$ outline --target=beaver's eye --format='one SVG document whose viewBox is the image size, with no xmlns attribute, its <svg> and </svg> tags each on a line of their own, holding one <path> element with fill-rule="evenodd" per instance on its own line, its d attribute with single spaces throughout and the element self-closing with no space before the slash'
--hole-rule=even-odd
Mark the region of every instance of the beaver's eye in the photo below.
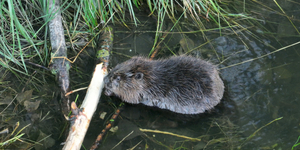
<svg viewBox="0 0 300 150">
<path fill-rule="evenodd" d="M 120 81 L 120 76 L 116 76 L 114 77 L 116 81 Z"/>
<path fill-rule="evenodd" d="M 139 80 L 143 78 L 143 73 L 139 72 L 135 74 L 135 79 Z"/>
</svg>

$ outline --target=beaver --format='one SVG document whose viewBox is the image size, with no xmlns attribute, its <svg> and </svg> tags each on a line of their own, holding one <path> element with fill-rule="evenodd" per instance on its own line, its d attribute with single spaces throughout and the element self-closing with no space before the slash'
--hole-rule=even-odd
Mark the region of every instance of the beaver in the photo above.
<svg viewBox="0 0 300 150">
<path fill-rule="evenodd" d="M 139 56 L 134 57 L 118 65 L 110 71 L 108 75 L 104 78 L 105 88 L 105 95 L 109 96 L 114 95 L 128 103 L 137 104 L 143 104 L 149 106 L 154 106 L 163 109 L 182 114 L 199 114 L 211 109 L 219 103 L 223 96 L 224 90 L 224 84 L 220 77 L 216 66 L 207 61 L 195 57 L 182 55 L 183 56 L 174 56 L 167 59 L 151 60 L 147 58 Z"/>
</svg>

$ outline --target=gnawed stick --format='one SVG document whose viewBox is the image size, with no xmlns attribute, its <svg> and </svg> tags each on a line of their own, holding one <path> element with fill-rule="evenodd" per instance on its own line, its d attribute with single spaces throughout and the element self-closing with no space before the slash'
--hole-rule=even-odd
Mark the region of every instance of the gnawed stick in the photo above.
<svg viewBox="0 0 300 150">
<path fill-rule="evenodd" d="M 102 63 L 96 66 L 91 82 L 88 89 L 82 105 L 81 106 L 79 111 L 74 102 L 72 104 L 72 110 L 73 110 L 77 111 L 72 113 L 76 115 L 75 120 L 71 126 L 70 129 L 68 137 L 63 148 L 63 150 L 79 150 L 83 141 L 88 128 L 92 117 L 97 107 L 104 84 L 103 80 L 107 73 L 106 67 L 102 67 Z"/>
<path fill-rule="evenodd" d="M 62 24 L 62 20 L 60 8 L 59 0 L 48 0 L 49 7 L 49 11 L 53 19 L 49 21 L 49 26 L 50 36 L 51 46 L 52 48 L 50 65 L 49 66 L 51 71 L 56 77 L 58 81 L 61 88 L 62 108 L 63 114 L 67 115 L 70 110 L 69 105 L 69 96 L 65 96 L 65 94 L 69 92 L 69 76 L 70 62 L 64 58 L 67 58 L 67 50 L 65 42 L 64 34 L 64 30 Z"/>
<path fill-rule="evenodd" d="M 97 51 L 97 62 L 104 62 L 102 63 L 97 65 L 94 72 L 91 82 L 80 110 L 79 110 L 74 102 L 72 104 L 72 114 L 77 116 L 72 118 L 76 120 L 71 124 L 71 125 L 68 137 L 66 141 L 65 145 L 63 149 L 67 150 L 72 149 L 80 149 L 81 145 L 83 141 L 90 122 L 93 114 L 97 107 L 100 97 L 104 85 L 103 80 L 107 73 L 107 69 L 109 57 L 109 53 L 112 48 L 113 35 L 113 31 L 111 27 L 108 26 L 103 29 L 101 36 L 100 43 L 100 47 Z"/>
</svg>

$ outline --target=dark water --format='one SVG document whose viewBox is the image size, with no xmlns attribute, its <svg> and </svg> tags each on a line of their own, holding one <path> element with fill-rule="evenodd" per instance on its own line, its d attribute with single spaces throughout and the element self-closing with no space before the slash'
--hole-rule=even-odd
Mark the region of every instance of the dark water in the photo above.
<svg viewBox="0 0 300 150">
<path fill-rule="evenodd" d="M 233 113 L 226 113 L 207 117 L 205 115 L 201 123 L 189 124 L 175 128 L 161 126 L 162 130 L 193 137 L 198 137 L 202 138 L 202 142 L 184 142 L 184 139 L 176 138 L 162 134 L 155 134 L 154 138 L 172 148 L 185 149 L 276 149 L 291 149 L 300 134 L 299 126 L 300 116 L 299 102 L 300 92 L 300 71 L 299 67 L 300 61 L 300 45 L 296 45 L 271 54 L 270 53 L 281 48 L 300 41 L 299 36 L 297 37 L 293 27 L 288 29 L 280 27 L 285 23 L 289 22 L 285 17 L 268 12 L 265 22 L 260 24 L 275 34 L 284 34 L 285 32 L 290 36 L 282 36 L 278 35 L 272 36 L 261 33 L 262 29 L 258 27 L 250 31 L 255 33 L 258 38 L 254 38 L 246 32 L 238 33 L 238 36 L 227 30 L 222 31 L 223 35 L 216 34 L 207 32 L 206 35 L 212 42 L 194 50 L 191 54 L 213 62 L 219 66 L 221 75 L 226 85 L 229 98 L 234 103 L 233 108 L 225 108 L 228 109 L 234 109 Z M 154 39 L 154 33 L 142 32 L 143 31 L 154 31 L 156 26 L 155 21 L 148 18 L 144 21 L 141 17 L 142 22 L 148 22 L 149 27 L 138 27 L 133 31 L 130 32 L 123 28 L 116 28 L 116 42 L 114 46 L 114 52 L 112 56 L 112 66 L 129 58 L 128 56 L 142 55 L 147 56 L 152 46 Z M 184 44 L 180 44 L 181 40 L 185 38 L 192 41 L 186 43 L 193 48 L 205 43 L 200 32 L 199 34 L 169 34 L 163 45 L 158 57 L 166 57 L 183 50 Z M 140 138 L 137 137 L 123 142 L 123 148 L 133 146 L 141 141 L 139 148 L 143 148 L 147 145 L 151 149 L 165 149 L 167 148 L 146 138 Z M 130 119 L 136 126 L 143 128 L 150 128 L 149 123 L 140 123 L 150 121 L 154 115 L 146 117 L 138 117 L 136 120 Z M 300 29 L 300 25 L 298 21 L 295 24 L 296 28 Z M 286 8 L 299 8 L 289 4 Z M 142 106 L 136 105 L 128 109 L 134 109 Z M 147 133 L 152 138 L 153 133 Z M 297 13 L 295 10 L 289 14 Z M 270 23 L 272 21 L 277 22 L 276 24 Z M 190 31 L 186 28 L 182 27 L 186 31 Z M 283 29 L 293 31 L 282 31 Z M 143 113 L 138 111 L 133 113 Z M 168 51 L 172 48 L 173 52 Z"/>
<path fill-rule="evenodd" d="M 282 150 L 291 149 L 300 134 L 300 78 L 300 50 L 300 44 L 272 53 L 281 48 L 300 41 L 300 37 L 294 27 L 300 30 L 300 8 L 299 4 L 288 1 L 279 1 L 280 5 L 288 16 L 293 16 L 292 20 L 295 25 L 292 26 L 286 16 L 281 15 L 277 5 L 269 1 L 265 2 L 271 10 L 257 2 L 246 6 L 249 14 L 260 20 L 259 24 L 251 25 L 245 21 L 239 23 L 249 29 L 236 34 L 230 29 L 221 30 L 221 36 L 219 30 L 204 32 L 206 37 L 210 41 L 204 40 L 202 32 L 193 32 L 199 30 L 195 25 L 184 20 L 177 24 L 172 33 L 168 34 L 162 44 L 156 58 L 167 57 L 184 53 L 205 59 L 217 65 L 220 69 L 220 74 L 226 85 L 225 105 L 192 121 L 181 121 L 180 115 L 174 120 L 167 118 L 163 112 L 139 105 L 126 105 L 120 116 L 114 125 L 120 127 L 117 132 L 109 132 L 101 145 L 101 149 L 110 149 L 120 143 L 115 149 L 121 150 L 136 147 L 135 149 L 192 149 L 196 150 L 203 149 L 213 150 L 218 149 L 271 149 Z M 138 27 L 130 26 L 131 30 L 115 24 L 114 47 L 111 57 L 111 67 L 128 59 L 132 56 L 140 55 L 147 56 L 152 48 L 155 39 L 156 21 L 140 10 L 136 15 L 141 23 Z M 93 143 L 97 135 L 104 127 L 107 120 L 114 111 L 115 107 L 121 101 L 116 99 L 102 96 L 98 109 L 93 119 L 83 145 L 88 148 Z M 48 128 L 47 135 L 56 135 L 57 139 L 63 127 L 58 127 L 57 116 L 52 118 L 33 128 L 28 134 L 43 128 Z M 202 141 L 192 141 L 163 133 L 145 132 L 145 136 L 138 128 L 158 130 L 200 139 Z M 90 74 L 83 76 L 75 77 L 71 75 L 72 80 L 79 83 L 73 83 L 73 89 L 88 85 Z M 42 107 L 53 109 L 53 112 L 59 112 L 59 104 L 52 105 L 53 101 L 50 101 Z M 171 21 L 165 20 L 163 31 L 174 25 Z M 105 121 L 98 119 L 99 114 L 104 111 L 108 113 Z M 73 69 L 83 67 L 83 72 L 87 72 L 88 68 L 73 63 Z M 121 140 L 132 131 L 134 131 L 128 140 Z M 56 99 L 52 92 L 43 95 Z M 87 57 L 77 64 L 88 61 L 91 57 Z M 178 26 L 186 33 L 180 33 Z M 63 140 L 55 143 L 58 145 Z M 240 11 L 244 10 L 241 5 Z M 84 91 L 81 96 L 85 95 Z"/>
</svg>

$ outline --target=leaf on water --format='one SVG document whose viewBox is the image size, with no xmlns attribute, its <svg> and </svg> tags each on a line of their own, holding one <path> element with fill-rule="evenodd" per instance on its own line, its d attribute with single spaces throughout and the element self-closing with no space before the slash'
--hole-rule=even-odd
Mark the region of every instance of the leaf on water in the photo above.
<svg viewBox="0 0 300 150">
<path fill-rule="evenodd" d="M 121 120 L 118 124 L 118 129 L 116 133 L 118 139 L 120 139 L 129 140 L 141 135 L 143 135 L 143 134 L 136 125 L 129 121 L 124 119 L 125 120 Z"/>
<path fill-rule="evenodd" d="M 0 100 L 0 105 L 8 105 L 13 99 L 14 98 L 10 95 L 5 96 L 3 99 Z"/>
<path fill-rule="evenodd" d="M 35 149 L 37 150 L 41 150 L 46 149 L 52 147 L 55 143 L 55 141 L 52 137 L 51 139 L 51 135 L 48 135 L 44 133 L 43 133 L 41 130 L 38 138 L 37 141 L 40 141 L 38 142 L 42 144 L 36 144 Z"/>
<path fill-rule="evenodd" d="M 115 133 L 118 131 L 118 126 L 114 126 L 116 127 L 112 127 L 109 131 Z"/>
<path fill-rule="evenodd" d="M 185 37 L 181 39 L 180 42 L 179 41 L 181 48 L 180 46 L 179 54 L 183 54 L 188 52 L 194 48 L 195 46 L 194 41 L 188 37 L 187 36 L 183 36 Z"/>
<path fill-rule="evenodd" d="M 31 102 L 27 100 L 24 102 L 25 109 L 29 112 L 31 112 L 37 109 L 38 108 L 41 101 L 40 100 L 35 102 Z"/>
<path fill-rule="evenodd" d="M 100 119 L 104 120 L 105 116 L 106 116 L 107 112 L 102 112 L 100 115 Z"/>
<path fill-rule="evenodd" d="M 30 100 L 31 99 L 33 90 L 30 90 L 26 91 L 22 93 L 18 94 L 17 98 L 16 98 L 19 103 L 22 104 L 24 104 L 22 103 L 26 100 Z"/>
</svg>

